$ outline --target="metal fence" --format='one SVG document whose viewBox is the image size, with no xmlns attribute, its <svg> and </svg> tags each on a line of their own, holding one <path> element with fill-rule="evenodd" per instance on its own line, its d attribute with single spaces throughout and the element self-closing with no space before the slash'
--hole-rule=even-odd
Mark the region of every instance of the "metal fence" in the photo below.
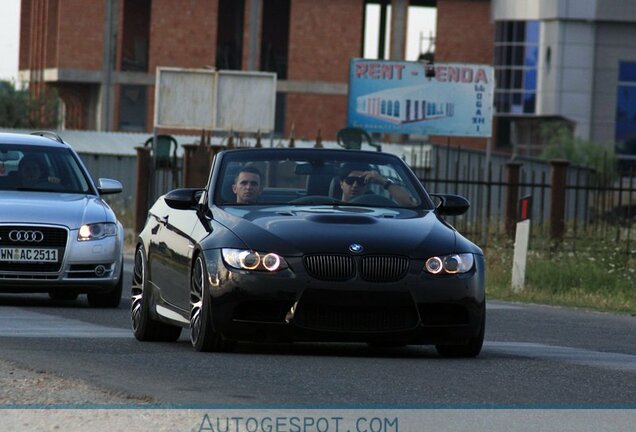
<svg viewBox="0 0 636 432">
<path fill-rule="evenodd" d="M 534 158 L 517 157 L 511 165 L 510 155 L 492 154 L 488 162 L 484 151 L 426 144 L 412 151 L 409 157 L 403 157 L 416 173 L 430 192 L 453 193 L 465 196 L 472 203 L 469 211 L 464 215 L 447 218 L 449 222 L 485 248 L 489 243 L 512 238 L 506 226 L 507 197 L 512 186 L 518 189 L 518 197 L 531 195 L 533 204 L 531 210 L 532 238 L 550 238 L 550 217 L 552 193 L 552 168 L 547 161 Z M 574 166 L 568 166 L 564 195 L 560 198 L 564 205 L 565 240 L 575 245 L 578 238 L 612 240 L 628 251 L 634 248 L 636 235 L 636 173 L 630 172 L 627 176 L 611 181 L 599 178 L 591 169 Z M 135 187 L 137 175 L 136 157 L 86 154 L 79 154 L 94 177 L 113 177 L 123 182 L 124 193 L 112 197 L 115 206 L 131 212 L 135 204 Z M 168 190 L 182 186 L 183 158 L 178 157 L 175 165 L 159 166 L 153 161 L 150 166 L 148 198 L 150 204 Z M 513 164 L 519 165 L 519 178 L 511 186 L 509 172 Z"/>
<path fill-rule="evenodd" d="M 459 194 L 469 199 L 471 207 L 465 215 L 449 217 L 448 221 L 461 231 L 485 247 L 491 242 L 511 237 L 505 224 L 508 189 L 513 186 L 518 188 L 518 197 L 532 196 L 531 216 L 532 234 L 535 239 L 550 239 L 550 216 L 552 199 L 563 200 L 563 219 L 565 230 L 563 239 L 576 248 L 577 241 L 602 240 L 614 241 L 628 253 L 635 254 L 636 221 L 636 173 L 632 171 L 623 177 L 611 179 L 599 178 L 594 171 L 587 168 L 572 166 L 567 167 L 564 196 L 553 198 L 552 168 L 547 161 L 523 157 L 511 161 L 508 156 L 494 154 L 487 166 L 486 155 L 482 152 L 444 146 L 434 146 L 430 163 L 423 167 L 413 167 L 419 177 L 430 192 Z M 519 165 L 519 179 L 511 183 L 508 172 L 512 164 Z M 548 243 L 535 240 L 535 244 Z"/>
<path fill-rule="evenodd" d="M 93 179 L 96 184 L 98 179 L 103 177 L 115 179 L 121 182 L 123 187 L 123 193 L 109 196 L 108 197 L 109 202 L 116 203 L 116 205 L 125 208 L 133 208 L 135 197 L 136 165 L 136 157 L 125 155 L 109 155 L 89 153 L 79 153 L 80 158 L 87 168 Z"/>
</svg>

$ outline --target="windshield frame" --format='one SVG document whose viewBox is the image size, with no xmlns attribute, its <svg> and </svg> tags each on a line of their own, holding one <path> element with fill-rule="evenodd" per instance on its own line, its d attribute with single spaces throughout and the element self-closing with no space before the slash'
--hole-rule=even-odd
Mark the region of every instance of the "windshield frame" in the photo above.
<svg viewBox="0 0 636 432">
<path fill-rule="evenodd" d="M 292 207 L 305 206 L 357 207 L 421 210 L 434 210 L 435 206 L 424 186 L 404 161 L 398 157 L 389 153 L 348 150 L 314 149 L 290 149 L 286 148 L 256 149 L 238 149 L 222 151 L 215 156 L 213 168 L 207 188 L 208 203 L 209 207 L 258 207 L 262 208 L 288 206 Z M 418 203 L 412 206 L 406 206 L 395 203 L 391 205 L 360 202 L 346 202 L 333 198 L 333 202 L 319 202 L 315 203 L 307 202 L 259 202 L 248 204 L 231 202 L 223 196 L 223 189 L 228 187 L 226 182 L 230 175 L 227 168 L 240 162 L 251 163 L 260 161 L 290 161 L 297 164 L 306 163 L 316 166 L 324 166 L 333 162 L 344 163 L 362 163 L 374 166 L 388 166 L 394 169 L 405 183 L 409 182 L 408 189 Z M 337 176 L 337 170 L 322 173 L 312 172 L 307 175 L 326 175 Z M 325 201 L 330 195 L 320 195 Z"/>
</svg>

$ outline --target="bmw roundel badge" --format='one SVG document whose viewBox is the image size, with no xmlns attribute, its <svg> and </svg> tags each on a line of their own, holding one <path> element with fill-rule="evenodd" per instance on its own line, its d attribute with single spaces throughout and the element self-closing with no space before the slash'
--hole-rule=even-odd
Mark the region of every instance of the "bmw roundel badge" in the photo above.
<svg viewBox="0 0 636 432">
<path fill-rule="evenodd" d="M 349 245 L 349 250 L 353 253 L 361 253 L 363 250 L 364 249 L 362 245 L 356 243 Z"/>
</svg>

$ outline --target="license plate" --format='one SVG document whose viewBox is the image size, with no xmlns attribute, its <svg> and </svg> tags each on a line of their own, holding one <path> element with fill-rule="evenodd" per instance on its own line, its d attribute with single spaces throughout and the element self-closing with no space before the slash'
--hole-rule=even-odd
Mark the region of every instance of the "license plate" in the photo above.
<svg viewBox="0 0 636 432">
<path fill-rule="evenodd" d="M 26 248 L 0 248 L 0 261 L 7 262 L 25 262 L 29 263 L 46 262 L 58 262 L 58 249 Z"/>
</svg>

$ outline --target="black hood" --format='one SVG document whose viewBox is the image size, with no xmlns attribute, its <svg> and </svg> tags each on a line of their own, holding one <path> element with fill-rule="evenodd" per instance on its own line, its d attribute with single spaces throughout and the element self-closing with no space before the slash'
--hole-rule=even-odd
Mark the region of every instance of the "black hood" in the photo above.
<svg viewBox="0 0 636 432">
<path fill-rule="evenodd" d="M 291 207 L 227 207 L 213 211 L 215 219 L 229 229 L 242 240 L 247 248 L 260 251 L 271 251 L 287 256 L 317 253 L 349 253 L 349 245 L 356 243 L 362 245 L 365 254 L 385 254 L 408 255 L 414 258 L 424 258 L 434 254 L 443 254 L 457 252 L 475 252 L 479 249 L 460 251 L 456 250 L 456 232 L 441 221 L 433 211 L 427 210 L 418 211 L 403 209 L 377 209 L 358 207 L 332 207 L 328 206 L 310 207 Z"/>
</svg>

